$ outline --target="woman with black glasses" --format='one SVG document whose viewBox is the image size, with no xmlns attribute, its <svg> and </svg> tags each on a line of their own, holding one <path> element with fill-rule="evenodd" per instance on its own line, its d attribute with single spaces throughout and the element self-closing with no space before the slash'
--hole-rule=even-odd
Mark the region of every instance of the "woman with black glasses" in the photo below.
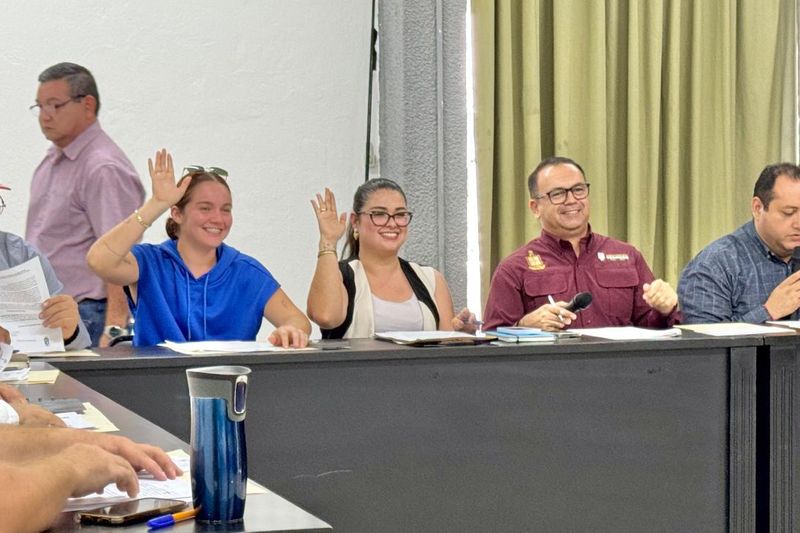
<svg viewBox="0 0 800 533">
<path fill-rule="evenodd" d="M 272 344 L 287 347 L 307 346 L 310 322 L 291 301 L 267 269 L 256 260 L 223 243 L 232 226 L 232 200 L 224 169 L 190 167 L 176 184 L 171 156 L 163 149 L 156 153 L 155 162 L 148 160 L 153 195 L 144 205 L 99 239 L 92 247 L 87 256 L 90 267 L 107 282 L 124 286 L 135 321 L 134 346 L 154 345 L 167 340 L 178 342 L 208 340 L 254 340 L 264 317 L 277 327 L 268 338 Z M 170 239 L 160 244 L 136 244 L 150 224 L 167 211 L 171 212 L 166 227 Z"/>
<path fill-rule="evenodd" d="M 316 268 L 308 297 L 307 310 L 309 317 L 321 327 L 323 339 L 371 337 L 375 332 L 435 330 L 475 330 L 475 317 L 466 308 L 454 317 L 452 300 L 448 286 L 442 274 L 432 268 L 406 261 L 398 256 L 399 249 L 405 243 L 412 214 L 408 209 L 405 195 L 398 184 L 388 179 L 371 179 L 356 190 L 348 228 L 346 213 L 338 214 L 334 194 L 327 188 L 311 202 L 318 221 L 320 237 Z M 347 239 L 343 253 L 344 261 L 338 262 L 336 247 L 347 227 Z"/>
</svg>

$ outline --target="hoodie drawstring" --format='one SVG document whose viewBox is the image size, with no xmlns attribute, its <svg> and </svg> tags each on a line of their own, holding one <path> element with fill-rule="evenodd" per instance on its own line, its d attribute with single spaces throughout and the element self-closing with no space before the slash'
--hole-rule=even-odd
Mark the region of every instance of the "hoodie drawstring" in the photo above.
<svg viewBox="0 0 800 533">
<path fill-rule="evenodd" d="M 210 276 L 206 275 L 204 286 L 203 301 L 203 338 L 206 339 L 208 338 L 207 329 L 207 292 L 208 284 Z"/>
<path fill-rule="evenodd" d="M 191 308 L 190 285 L 190 281 L 188 273 L 185 269 L 184 271 L 186 292 L 187 304 L 187 314 L 186 318 L 187 330 L 187 340 L 190 341 L 192 340 L 191 331 L 191 323 L 190 319 L 191 315 Z"/>
</svg>

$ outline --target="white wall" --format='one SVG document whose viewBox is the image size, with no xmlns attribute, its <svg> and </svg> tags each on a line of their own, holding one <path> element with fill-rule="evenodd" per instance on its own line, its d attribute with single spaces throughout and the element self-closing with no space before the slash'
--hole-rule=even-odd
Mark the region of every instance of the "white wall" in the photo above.
<svg viewBox="0 0 800 533">
<path fill-rule="evenodd" d="M 23 235 L 31 174 L 48 146 L 28 108 L 35 99 L 38 73 L 52 64 L 67 60 L 87 66 L 96 77 L 101 98 L 100 123 L 126 152 L 150 191 L 146 160 L 162 145 L 173 152 L 178 169 L 187 164 L 215 165 L 228 169 L 234 202 L 234 225 L 227 243 L 263 261 L 302 310 L 316 259 L 318 234 L 309 199 L 328 184 L 338 194 L 340 207 L 348 207 L 357 184 L 363 180 L 370 16 L 370 0 L 286 0 L 102 1 L 15 0 L 5 3 L 0 24 L 2 40 L 0 99 L 4 110 L 0 133 L 0 180 L 14 189 L 3 194 L 8 207 L 0 220 L 2 229 Z M 166 237 L 160 221 L 145 235 L 145 241 L 158 242 Z"/>
</svg>

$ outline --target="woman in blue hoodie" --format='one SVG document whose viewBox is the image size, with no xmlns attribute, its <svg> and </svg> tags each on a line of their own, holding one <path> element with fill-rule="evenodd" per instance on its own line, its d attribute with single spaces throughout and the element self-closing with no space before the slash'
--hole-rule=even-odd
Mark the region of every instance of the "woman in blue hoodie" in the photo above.
<svg viewBox="0 0 800 533">
<path fill-rule="evenodd" d="M 171 155 L 164 149 L 156 153 L 155 162 L 148 160 L 153 195 L 144 205 L 95 242 L 87 256 L 88 265 L 105 281 L 124 286 L 135 321 L 134 346 L 154 345 L 164 341 L 235 340 L 254 340 L 264 317 L 277 327 L 268 338 L 272 344 L 287 347 L 303 347 L 307 345 L 310 326 L 308 319 L 291 301 L 267 269 L 256 260 L 223 243 L 232 225 L 232 200 L 225 173 L 219 169 L 192 170 L 176 183 Z M 150 224 L 169 209 L 167 232 L 171 239 L 159 244 L 136 244 Z"/>
</svg>

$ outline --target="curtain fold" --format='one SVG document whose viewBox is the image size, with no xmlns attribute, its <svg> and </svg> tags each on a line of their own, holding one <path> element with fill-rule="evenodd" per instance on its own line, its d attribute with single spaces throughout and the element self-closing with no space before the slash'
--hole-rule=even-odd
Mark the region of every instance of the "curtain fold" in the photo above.
<svg viewBox="0 0 800 533">
<path fill-rule="evenodd" d="M 796 158 L 795 6 L 794 0 L 718 0 L 713 2 L 680 0 L 621 1 L 565 0 L 472 0 L 476 150 L 483 296 L 488 289 L 491 272 L 502 258 L 540 232 L 527 207 L 527 176 L 540 160 L 551 155 L 571 156 L 583 166 L 591 183 L 592 229 L 632 243 L 642 251 L 656 274 L 675 285 L 683 265 L 702 247 L 747 220 L 753 184 L 765 164 Z"/>
</svg>

